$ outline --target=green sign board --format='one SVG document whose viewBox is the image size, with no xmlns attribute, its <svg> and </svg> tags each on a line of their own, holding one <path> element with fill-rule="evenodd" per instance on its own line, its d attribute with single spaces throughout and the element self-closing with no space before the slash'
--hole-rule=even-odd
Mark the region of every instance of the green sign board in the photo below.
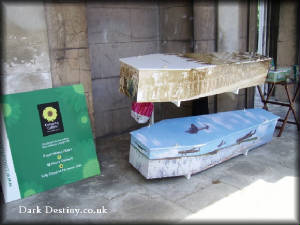
<svg viewBox="0 0 300 225">
<path fill-rule="evenodd" d="M 2 184 L 4 196 L 6 202 L 22 198 L 69 183 L 100 174 L 100 170 L 98 162 L 86 104 L 84 90 L 82 85 L 73 85 L 22 93 L 4 95 L 1 100 L 2 111 L 1 115 L 2 125 L 1 129 L 2 151 L 1 159 L 2 171 Z"/>
</svg>

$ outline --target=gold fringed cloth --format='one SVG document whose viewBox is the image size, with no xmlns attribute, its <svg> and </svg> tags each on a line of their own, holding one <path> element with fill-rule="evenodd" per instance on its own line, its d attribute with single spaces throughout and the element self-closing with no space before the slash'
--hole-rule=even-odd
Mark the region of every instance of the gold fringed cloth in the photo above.
<svg viewBox="0 0 300 225">
<path fill-rule="evenodd" d="M 227 92 L 231 92 L 240 89 L 263 84 L 266 78 L 271 60 L 272 59 L 258 54 L 245 52 L 241 53 L 216 52 L 201 54 L 192 53 L 182 54 L 152 54 L 148 55 L 124 58 L 120 59 L 121 64 L 120 75 L 120 91 L 129 97 L 136 98 L 136 102 L 169 102 L 184 101 Z"/>
</svg>

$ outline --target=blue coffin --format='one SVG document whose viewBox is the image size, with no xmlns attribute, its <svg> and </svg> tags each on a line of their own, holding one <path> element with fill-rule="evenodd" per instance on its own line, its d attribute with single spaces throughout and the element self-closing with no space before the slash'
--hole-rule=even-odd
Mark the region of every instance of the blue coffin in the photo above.
<svg viewBox="0 0 300 225">
<path fill-rule="evenodd" d="M 271 141 L 277 121 L 279 117 L 265 110 L 257 108 L 258 109 L 249 109 L 204 115 L 164 120 L 156 123 L 151 126 L 144 127 L 135 131 L 131 132 L 131 147 L 145 156 L 149 159 L 166 159 L 190 156 L 199 156 L 215 152 L 219 150 L 234 147 L 243 146 L 251 149 Z"/>
</svg>

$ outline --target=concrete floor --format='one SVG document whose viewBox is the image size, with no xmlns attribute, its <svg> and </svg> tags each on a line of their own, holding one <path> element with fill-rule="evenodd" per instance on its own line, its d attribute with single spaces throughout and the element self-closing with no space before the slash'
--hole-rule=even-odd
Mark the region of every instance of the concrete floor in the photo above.
<svg viewBox="0 0 300 225">
<path fill-rule="evenodd" d="M 93 223 L 108 222 L 151 222 L 160 221 L 177 222 L 214 221 L 255 220 L 296 220 L 298 199 L 297 191 L 298 175 L 297 169 L 298 163 L 298 133 L 293 125 L 288 125 L 281 138 L 274 137 L 272 142 L 249 152 L 248 156 L 242 155 L 202 172 L 194 175 L 189 180 L 183 177 L 149 180 L 144 179 L 128 162 L 130 137 L 128 133 L 118 136 L 102 139 L 97 139 L 97 150 L 102 172 L 100 176 L 94 177 L 61 187 L 20 200 L 3 205 L 3 222 L 89 222 Z M 28 208 L 35 208 L 39 206 L 43 211 L 45 206 L 50 206 L 57 209 L 68 208 L 90 209 L 103 208 L 107 209 L 107 213 L 97 214 L 48 214 L 44 213 L 38 214 L 19 214 L 19 206 L 24 206 Z M 285 109 L 281 107 L 274 109 L 276 113 L 283 114 Z"/>
</svg>

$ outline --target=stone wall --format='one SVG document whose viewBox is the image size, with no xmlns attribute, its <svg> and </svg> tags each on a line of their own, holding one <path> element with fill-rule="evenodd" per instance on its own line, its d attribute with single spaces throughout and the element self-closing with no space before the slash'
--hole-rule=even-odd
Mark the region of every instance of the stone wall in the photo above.
<svg viewBox="0 0 300 225">
<path fill-rule="evenodd" d="M 6 2 L 2 4 L 3 19 L 2 23 L 3 35 L 3 40 L 2 45 L 3 49 L 2 56 L 3 70 L 1 74 L 1 83 L 3 87 L 3 93 L 7 94 L 28 91 L 39 89 L 52 87 L 50 68 L 47 32 L 45 20 L 44 8 L 42 3 L 28 3 L 26 4 L 14 2 L 10 3 Z"/>
</svg>

